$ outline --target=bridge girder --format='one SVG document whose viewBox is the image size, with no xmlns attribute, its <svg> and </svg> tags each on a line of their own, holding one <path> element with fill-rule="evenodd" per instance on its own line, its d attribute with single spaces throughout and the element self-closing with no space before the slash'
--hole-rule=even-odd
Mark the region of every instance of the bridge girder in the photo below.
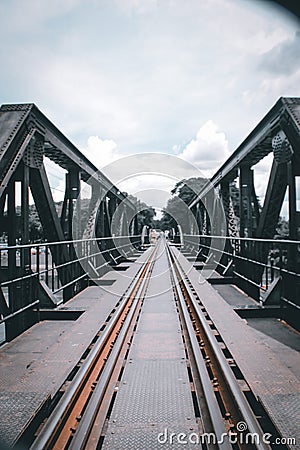
<svg viewBox="0 0 300 450">
<path fill-rule="evenodd" d="M 240 201 L 239 212 L 239 233 L 241 237 L 245 236 L 261 238 L 273 238 L 287 187 L 289 192 L 288 201 L 290 239 L 299 239 L 300 214 L 297 210 L 296 199 L 296 177 L 300 175 L 300 98 L 287 98 L 281 97 L 267 114 L 228 159 L 216 172 L 189 206 L 192 210 L 197 204 L 204 208 L 202 201 L 212 188 L 220 189 L 227 198 L 223 200 L 229 224 L 230 219 L 227 204 L 231 194 L 225 194 L 225 186 L 231 184 L 238 176 Z M 273 164 L 270 174 L 264 202 L 261 209 L 258 204 L 254 186 L 255 168 L 256 164 L 273 151 Z"/>
<path fill-rule="evenodd" d="M 81 188 L 80 184 L 81 180 L 93 186 L 95 193 L 95 187 L 99 187 L 111 201 L 111 216 L 113 212 L 112 204 L 125 202 L 128 208 L 135 209 L 135 207 L 117 187 L 113 185 L 107 177 L 95 167 L 41 111 L 33 104 L 11 104 L 0 107 L 0 205 L 3 212 L 5 202 L 5 198 L 10 182 L 17 180 L 16 173 L 22 165 L 29 168 L 30 179 L 29 184 L 38 207 L 41 220 L 46 226 L 47 240 L 63 240 L 63 238 L 72 239 L 72 221 L 75 203 L 79 201 Z M 43 160 L 45 156 L 66 171 L 66 183 L 64 200 L 59 220 L 57 220 L 55 208 Z M 46 209 L 49 217 L 49 226 L 47 226 L 45 215 Z M 23 175 L 17 179 L 23 184 Z M 77 212 L 81 209 L 77 204 Z M 23 239 L 23 243 L 27 243 L 27 239 Z M 39 202 L 39 197 L 44 199 Z"/>
<path fill-rule="evenodd" d="M 85 272 L 77 260 L 74 244 L 63 242 L 81 238 L 111 238 L 111 221 L 117 207 L 122 203 L 121 214 L 126 215 L 125 208 L 131 210 L 131 216 L 135 215 L 136 207 L 104 174 L 97 169 L 59 129 L 33 104 L 1 105 L 0 112 L 0 237 L 5 231 L 9 246 L 15 246 L 19 244 L 30 244 L 29 224 L 30 204 L 30 189 L 43 231 L 44 239 L 49 243 L 63 243 L 58 245 L 50 245 L 52 260 L 57 268 L 59 282 L 66 287 L 63 291 L 63 301 L 68 300 L 88 282 L 80 276 Z M 2 266 L 0 257 L 0 281 L 3 282 L 30 274 L 31 268 L 30 247 L 21 250 L 19 257 L 16 250 L 8 251 L 8 266 Z M 64 197 L 60 213 L 54 201 L 45 162 L 46 157 L 66 171 L 66 179 Z M 8 288 L 8 303 L 0 287 L 0 312 L 4 317 L 28 306 L 28 292 L 24 296 L 14 284 Z M 80 196 L 82 191 L 82 181 L 91 186 L 92 194 L 88 202 L 87 222 L 82 229 Z M 8 338 L 13 337 L 30 325 L 23 314 L 17 318 L 7 322 Z M 114 240 L 106 241 L 104 247 L 112 250 L 104 255 L 108 262 L 120 255 L 114 247 Z M 46 293 L 40 282 L 36 283 L 34 278 L 30 288 L 40 290 L 39 299 Z M 99 275 L 95 267 L 89 267 L 95 278 Z M 80 283 L 72 283 L 75 278 L 81 279 Z M 125 232 L 124 226 L 119 233 Z M 76 262 L 70 266 L 72 259 Z M 97 245 L 102 252 L 101 244 Z"/>
<path fill-rule="evenodd" d="M 300 98 L 287 98 L 281 97 L 249 135 L 216 172 L 189 205 L 197 220 L 201 235 L 214 235 L 213 225 L 215 219 L 207 214 L 206 204 L 210 194 L 214 190 L 222 201 L 227 221 L 227 236 L 234 239 L 226 240 L 225 252 L 222 256 L 220 270 L 225 268 L 224 275 L 231 263 L 235 262 L 235 272 L 239 274 L 238 285 L 254 298 L 260 299 L 260 287 L 263 277 L 268 277 L 266 267 L 273 257 L 269 245 L 264 245 L 264 240 L 273 239 L 275 235 L 283 203 L 287 199 L 289 236 L 284 237 L 295 243 L 289 245 L 284 256 L 286 272 L 281 275 L 285 280 L 281 289 L 287 299 L 295 304 L 295 292 L 299 292 L 299 282 L 297 276 L 295 282 L 293 273 L 299 273 L 300 263 L 300 255 L 295 242 L 300 239 L 300 212 L 297 203 L 300 198 L 300 193 L 296 191 L 300 184 L 297 184 L 297 177 L 300 177 Z M 263 204 L 259 204 L 255 189 L 256 166 L 266 155 L 273 153 L 273 158 Z M 208 251 L 206 247 L 201 248 L 200 244 L 199 255 Z M 238 199 L 233 206 L 233 193 Z M 245 239 L 240 241 L 234 240 L 235 237 Z M 274 246 L 275 252 L 278 247 L 274 240 Z M 238 177 L 238 186 L 233 184 Z M 254 267 L 254 259 L 258 264 Z"/>
</svg>

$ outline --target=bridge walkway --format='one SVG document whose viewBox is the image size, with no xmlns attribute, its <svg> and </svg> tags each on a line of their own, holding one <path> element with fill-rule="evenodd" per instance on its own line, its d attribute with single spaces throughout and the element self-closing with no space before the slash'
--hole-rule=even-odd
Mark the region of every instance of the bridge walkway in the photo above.
<svg viewBox="0 0 300 450">
<path fill-rule="evenodd" d="M 147 257 L 147 251 L 137 257 L 135 261 L 120 264 L 119 269 L 108 272 L 98 281 L 99 285 L 91 286 L 78 294 L 66 304 L 61 305 L 56 311 L 50 310 L 43 320 L 29 329 L 12 341 L 0 348 L 0 436 L 6 443 L 13 444 L 23 430 L 28 424 L 39 409 L 55 396 L 61 387 L 102 326 L 109 317 L 120 297 L 127 288 Z"/>
<path fill-rule="evenodd" d="M 66 379 L 114 308 L 123 292 L 129 287 L 132 278 L 139 270 L 151 248 L 131 262 L 123 264 L 125 270 L 109 272 L 100 280 L 100 286 L 90 286 L 56 311 L 52 317 L 39 323 L 0 349 L 0 380 L 1 384 L 0 401 L 0 435 L 9 444 L 13 444 L 37 412 L 63 388 L 67 386 Z M 104 441 L 104 448 L 116 448 L 119 437 L 128 432 L 132 439 L 129 449 L 142 434 L 151 440 L 167 427 L 175 427 L 182 432 L 193 432 L 196 426 L 187 376 L 182 367 L 186 368 L 182 341 L 176 308 L 169 294 L 171 285 L 166 259 L 162 253 L 154 267 L 149 286 L 149 300 L 145 301 L 130 352 L 129 361 L 124 370 L 123 379 L 125 383 L 120 385 Z M 253 307 L 253 301 L 233 287 L 209 284 L 177 248 L 172 249 L 192 285 L 245 377 L 253 392 L 259 398 L 283 436 L 299 438 L 300 388 L 300 377 L 299 334 L 283 324 L 276 335 L 270 336 L 272 328 L 265 330 L 257 324 L 260 319 L 243 319 L 234 311 L 237 305 Z M 164 287 L 163 293 L 155 297 L 157 286 Z M 118 410 L 124 408 L 124 414 L 121 419 Z M 273 324 L 280 325 L 275 318 L 271 319 Z M 164 395 L 158 400 L 160 392 Z"/>
</svg>

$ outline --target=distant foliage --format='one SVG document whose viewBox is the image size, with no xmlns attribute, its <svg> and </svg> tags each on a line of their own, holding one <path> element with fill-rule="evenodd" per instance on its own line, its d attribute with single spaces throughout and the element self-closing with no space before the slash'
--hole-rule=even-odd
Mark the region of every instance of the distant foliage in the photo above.
<svg viewBox="0 0 300 450">
<path fill-rule="evenodd" d="M 138 233 L 141 233 L 142 229 L 145 225 L 150 227 L 151 228 L 156 228 L 156 226 L 158 221 L 154 219 L 156 212 L 154 208 L 141 201 L 137 198 L 134 196 L 130 194 L 131 195 L 128 195 L 129 200 L 135 205 L 138 212 L 137 216 L 138 228 Z"/>
<path fill-rule="evenodd" d="M 274 237 L 276 239 L 284 239 L 289 237 L 289 222 L 283 218 L 281 217 L 280 216 L 279 221 L 276 229 L 276 233 Z"/>
<path fill-rule="evenodd" d="M 181 224 L 185 223 L 187 219 L 186 208 L 182 208 L 182 201 L 188 206 L 192 201 L 200 192 L 207 180 L 201 177 L 195 178 L 184 179 L 176 183 L 174 187 L 171 192 L 172 198 L 169 199 L 166 207 L 163 211 L 163 216 L 160 222 L 160 228 L 163 230 L 174 228 L 177 226 L 177 221 Z"/>
</svg>

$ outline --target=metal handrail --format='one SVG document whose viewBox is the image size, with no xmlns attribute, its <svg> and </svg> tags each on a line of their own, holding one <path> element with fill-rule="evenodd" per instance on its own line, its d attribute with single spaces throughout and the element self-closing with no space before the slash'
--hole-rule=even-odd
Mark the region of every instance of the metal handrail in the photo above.
<svg viewBox="0 0 300 450">
<path fill-rule="evenodd" d="M 250 258 L 247 258 L 235 253 L 233 254 L 224 250 L 223 250 L 203 244 L 201 244 L 201 246 L 209 249 L 237 259 L 252 263 L 262 267 L 267 268 L 279 270 L 282 272 L 290 274 L 296 276 L 300 276 L 300 274 L 296 272 L 290 271 L 286 269 L 279 266 L 273 265 L 273 266 L 254 260 Z M 187 242 L 193 243 L 193 241 L 189 241 Z"/>
<path fill-rule="evenodd" d="M 184 234 L 184 236 L 190 237 L 190 236 L 202 238 L 212 238 L 228 240 L 232 241 L 233 240 L 248 241 L 253 242 L 258 241 L 256 242 L 269 243 L 278 243 L 287 244 L 285 243 L 291 244 L 300 245 L 300 240 L 292 240 L 286 239 L 288 240 L 280 239 L 274 239 L 254 238 L 256 237 L 251 238 L 234 236 L 230 236 L 210 235 L 204 235 L 188 234 Z"/>
<path fill-rule="evenodd" d="M 87 259 L 96 256 L 113 251 L 115 248 L 113 247 L 108 249 L 87 255 L 80 258 L 77 258 L 62 264 L 56 265 L 48 269 L 31 273 L 27 275 L 2 282 L 0 282 L 0 286 L 4 287 L 16 282 L 21 281 L 32 278 L 37 276 L 42 275 L 53 270 L 56 270 Z M 117 249 L 121 249 L 129 246 L 127 245 L 129 244 L 124 244 L 126 245 L 118 246 Z M 102 267 L 101 265 L 99 268 Z"/>
<path fill-rule="evenodd" d="M 25 248 L 40 247 L 58 245 L 67 244 L 71 244 L 83 242 L 96 241 L 96 242 L 104 240 L 112 240 L 128 238 L 140 237 L 140 235 L 130 235 L 126 236 L 113 236 L 97 238 L 89 238 L 73 240 L 59 241 L 50 242 L 48 241 L 38 243 L 24 244 L 17 245 L 11 246 L 5 246 L 1 247 L 1 242 L 0 245 L 0 251 L 3 250 L 7 250 L 14 249 L 16 250 Z"/>
</svg>

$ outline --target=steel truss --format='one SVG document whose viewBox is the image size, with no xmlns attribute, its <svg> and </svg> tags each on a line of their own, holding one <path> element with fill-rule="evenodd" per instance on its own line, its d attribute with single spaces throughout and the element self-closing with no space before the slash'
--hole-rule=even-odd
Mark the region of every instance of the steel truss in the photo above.
<svg viewBox="0 0 300 450">
<path fill-rule="evenodd" d="M 38 319 L 40 306 L 55 307 L 58 301 L 53 292 L 60 292 L 62 301 L 66 301 L 88 284 L 87 277 L 80 261 L 88 260 L 90 277 L 98 278 L 107 265 L 117 264 L 139 240 L 136 215 L 136 206 L 68 140 L 66 136 L 33 104 L 14 104 L 0 106 L 0 237 L 4 233 L 7 238 L 8 248 L 0 248 L 0 322 L 6 323 L 6 339 L 10 340 L 32 325 Z M 61 211 L 57 212 L 57 206 L 54 202 L 44 159 L 48 158 L 66 171 L 65 190 Z M 43 229 L 44 244 L 33 246 L 30 240 L 30 191 Z M 86 208 L 87 221 L 82 229 L 80 196 L 81 198 L 82 182 L 88 183 L 92 193 Z M 114 214 L 117 210 L 121 226 L 116 231 L 118 235 L 113 237 L 111 227 Z M 128 235 L 126 246 L 120 237 Z M 17 192 L 20 192 L 20 207 L 17 198 Z M 129 223 L 128 217 L 133 218 Z"/>
<path fill-rule="evenodd" d="M 262 300 L 261 291 L 265 269 L 276 253 L 280 253 L 286 273 L 281 273 L 276 282 L 276 289 L 284 293 L 284 297 L 289 303 L 285 303 L 285 307 L 291 308 L 291 316 L 296 311 L 299 318 L 300 298 L 299 290 L 300 252 L 298 243 L 300 236 L 300 213 L 297 207 L 297 177 L 300 177 L 300 98 L 285 98 L 281 97 L 277 102 L 249 135 L 218 170 L 189 205 L 197 220 L 199 232 L 205 245 L 197 249 L 199 259 L 208 257 L 209 249 L 205 236 L 214 235 L 214 218 L 208 215 L 205 203 L 211 192 L 215 190 L 214 201 L 221 200 L 227 220 L 227 230 L 226 235 L 233 239 L 226 239 L 225 250 L 220 262 L 219 269 L 227 274 L 237 271 L 241 276 L 237 283 L 249 294 L 258 300 Z M 255 190 L 256 164 L 272 152 L 273 160 L 263 205 L 259 204 Z M 282 206 L 287 194 L 289 220 L 287 238 L 292 242 L 285 246 L 276 244 L 276 240 L 271 244 L 263 245 L 264 240 L 274 239 Z M 236 212 L 233 207 L 232 184 L 238 179 L 239 206 Z M 263 297 L 269 301 L 273 294 L 274 286 L 270 284 L 270 299 L 267 294 Z M 228 257 L 231 253 L 241 258 Z M 258 262 L 257 266 L 252 265 L 254 260 Z M 233 238 L 241 238 L 240 242 Z M 187 240 L 191 242 L 191 236 Z"/>
</svg>

